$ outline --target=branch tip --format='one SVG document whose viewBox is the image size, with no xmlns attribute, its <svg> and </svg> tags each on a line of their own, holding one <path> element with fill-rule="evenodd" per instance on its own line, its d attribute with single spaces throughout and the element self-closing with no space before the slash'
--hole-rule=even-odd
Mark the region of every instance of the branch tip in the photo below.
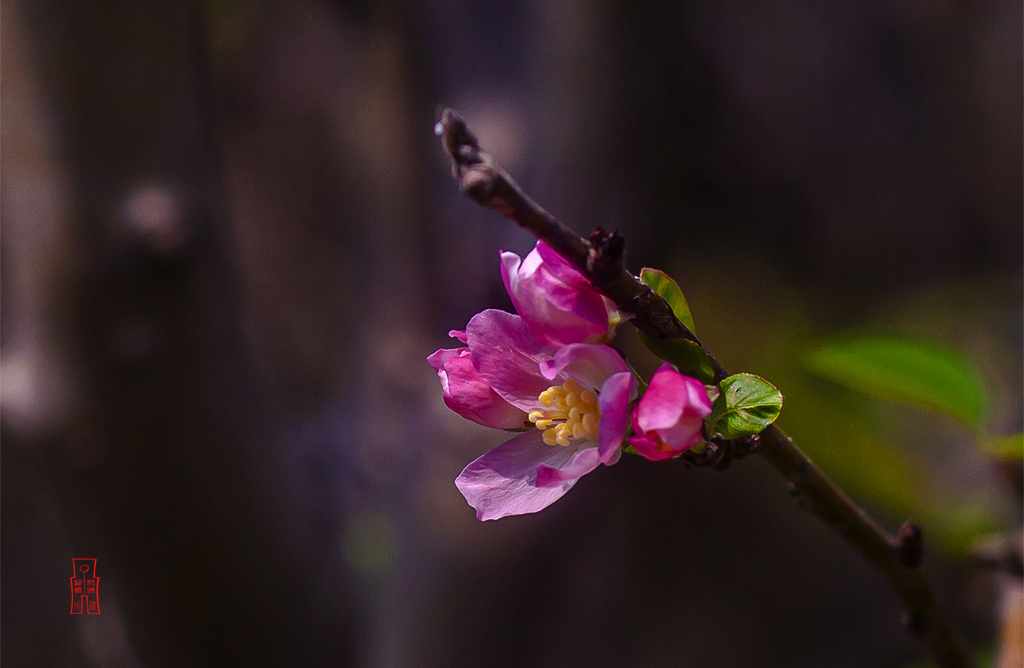
<svg viewBox="0 0 1024 668">
<path fill-rule="evenodd" d="M 526 195 L 480 146 L 477 137 L 470 131 L 464 118 L 453 109 L 445 108 L 435 128 L 452 163 L 452 172 L 462 191 L 479 204 L 502 214 L 543 241 L 566 259 L 587 277 L 597 289 L 614 302 L 618 308 L 634 316 L 633 324 L 650 337 L 657 339 L 696 339 L 674 315 L 666 302 L 624 268 L 625 239 L 616 232 L 596 231 L 590 243 L 565 226 Z"/>
</svg>

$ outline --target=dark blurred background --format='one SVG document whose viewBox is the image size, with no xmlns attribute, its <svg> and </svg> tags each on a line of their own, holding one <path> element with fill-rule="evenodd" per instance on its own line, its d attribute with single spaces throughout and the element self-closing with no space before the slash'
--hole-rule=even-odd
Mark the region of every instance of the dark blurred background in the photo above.
<svg viewBox="0 0 1024 668">
<path fill-rule="evenodd" d="M 479 524 L 451 482 L 463 466 L 505 437 L 446 411 L 427 356 L 483 307 L 511 308 L 498 275 L 498 249 L 529 251 L 532 238 L 459 194 L 432 128 L 442 104 L 460 109 L 487 148 L 534 198 L 583 235 L 599 224 L 627 236 L 629 267 L 660 266 L 686 289 L 702 339 L 730 369 L 766 374 L 787 396 L 781 426 L 892 530 L 910 516 L 924 525 L 927 569 L 961 628 L 982 650 L 996 642 L 998 583 L 963 556 L 976 537 L 1020 525 L 1020 497 L 958 427 L 928 413 L 858 398 L 803 371 L 803 354 L 815 342 L 838 332 L 863 331 L 930 339 L 963 352 L 983 371 L 996 397 L 991 432 L 1021 431 L 1022 267 L 1022 10 L 1019 1 L 676 2 L 313 0 L 87 2 L 0 1 L 0 278 L 2 361 L 2 658 L 4 666 L 487 666 L 900 667 L 921 659 L 921 649 L 900 626 L 900 602 L 863 560 L 788 497 L 783 481 L 756 456 L 720 473 L 629 457 L 584 479 L 568 496 L 541 514 Z M 98 557 L 101 616 L 67 614 L 72 557 Z M 656 366 L 624 331 L 623 342 L 647 372 Z"/>
</svg>

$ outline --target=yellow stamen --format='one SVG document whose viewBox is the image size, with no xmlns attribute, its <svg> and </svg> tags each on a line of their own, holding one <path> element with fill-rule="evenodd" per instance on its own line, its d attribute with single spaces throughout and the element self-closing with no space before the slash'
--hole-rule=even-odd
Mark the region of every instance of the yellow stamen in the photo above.
<svg viewBox="0 0 1024 668">
<path fill-rule="evenodd" d="M 596 393 L 591 390 L 585 389 L 576 381 L 570 379 L 559 385 L 550 387 L 538 395 L 538 401 L 545 408 L 530 412 L 527 419 L 543 432 L 543 440 L 546 444 L 568 446 L 571 440 L 588 439 L 595 439 L 598 433 L 600 410 Z"/>
</svg>

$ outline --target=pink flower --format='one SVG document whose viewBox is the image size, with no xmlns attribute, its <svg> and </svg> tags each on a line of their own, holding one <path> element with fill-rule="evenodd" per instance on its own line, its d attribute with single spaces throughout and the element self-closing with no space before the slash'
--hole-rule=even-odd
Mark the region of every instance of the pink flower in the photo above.
<svg viewBox="0 0 1024 668">
<path fill-rule="evenodd" d="M 602 345 L 575 343 L 555 349 L 538 341 L 522 317 L 496 310 L 485 310 L 472 318 L 464 334 L 468 349 L 440 350 L 430 357 L 442 380 L 448 405 L 461 414 L 479 422 L 496 426 L 501 421 L 491 416 L 506 413 L 483 389 L 484 384 L 496 396 L 519 412 L 534 427 L 486 453 L 468 465 L 456 479 L 456 485 L 481 520 L 537 512 L 560 498 L 583 476 L 602 464 L 609 465 L 618 460 L 628 423 L 629 401 L 636 395 L 636 380 L 617 351 Z M 465 369 L 465 359 L 472 363 L 473 373 Z"/>
<path fill-rule="evenodd" d="M 523 427 L 528 415 L 523 411 L 511 405 L 494 392 L 475 370 L 468 347 L 453 349 L 440 349 L 426 359 L 437 371 L 441 382 L 444 402 L 449 408 L 463 417 L 485 426 L 504 429 L 513 429 Z M 453 330 L 448 334 L 464 343 L 468 342 L 466 332 Z"/>
<path fill-rule="evenodd" d="M 616 311 L 614 305 L 593 288 L 590 282 L 573 266 L 545 243 L 538 241 L 534 249 L 523 259 L 511 252 L 501 252 L 501 261 L 503 282 L 517 312 L 524 320 L 539 342 L 555 347 L 579 342 L 594 343 L 607 343 L 610 339 L 610 315 Z"/>
<path fill-rule="evenodd" d="M 702 430 L 703 420 L 712 412 L 712 405 L 704 385 L 697 379 L 685 376 L 668 364 L 664 364 L 653 374 L 647 390 L 638 403 L 632 415 L 634 435 L 627 440 L 642 456 L 655 461 L 667 459 L 680 454 L 703 440 Z"/>
</svg>

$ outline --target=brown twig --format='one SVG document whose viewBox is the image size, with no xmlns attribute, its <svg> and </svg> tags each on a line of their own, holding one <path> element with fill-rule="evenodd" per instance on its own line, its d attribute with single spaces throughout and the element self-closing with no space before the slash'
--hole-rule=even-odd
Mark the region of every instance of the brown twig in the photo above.
<svg viewBox="0 0 1024 668">
<path fill-rule="evenodd" d="M 588 242 L 555 219 L 521 191 L 511 178 L 484 152 L 460 115 L 451 109 L 444 110 L 438 129 L 444 146 L 452 161 L 453 173 L 463 191 L 481 205 L 501 213 L 538 237 L 567 259 L 622 310 L 632 315 L 631 322 L 649 337 L 660 339 L 686 339 L 699 343 L 695 336 L 677 319 L 666 302 L 624 268 L 624 240 L 617 234 L 598 229 Z M 941 668 L 971 668 L 974 664 L 961 639 L 935 598 L 930 586 L 918 567 L 922 554 L 920 530 L 914 524 L 904 523 L 897 540 L 892 538 L 838 488 L 793 443 L 777 426 L 773 425 L 739 451 L 759 452 L 789 483 L 791 491 L 804 507 L 829 524 L 882 574 L 906 605 L 905 625 L 921 639 Z M 732 447 L 721 450 L 728 457 L 712 457 L 715 468 L 729 464 Z M 710 360 L 719 380 L 729 374 L 709 353 Z"/>
<path fill-rule="evenodd" d="M 445 108 L 439 126 L 444 147 L 452 160 L 453 174 L 465 194 L 482 206 L 494 210 L 511 219 L 549 245 L 591 279 L 595 286 L 616 303 L 620 309 L 634 316 L 632 322 L 640 330 L 655 339 L 686 339 L 697 342 L 696 338 L 674 315 L 664 299 L 629 273 L 623 266 L 624 243 L 619 235 L 599 230 L 594 234 L 592 245 L 561 223 L 522 192 L 512 179 L 481 149 L 475 136 L 469 130 L 463 118 L 453 110 Z"/>
</svg>

